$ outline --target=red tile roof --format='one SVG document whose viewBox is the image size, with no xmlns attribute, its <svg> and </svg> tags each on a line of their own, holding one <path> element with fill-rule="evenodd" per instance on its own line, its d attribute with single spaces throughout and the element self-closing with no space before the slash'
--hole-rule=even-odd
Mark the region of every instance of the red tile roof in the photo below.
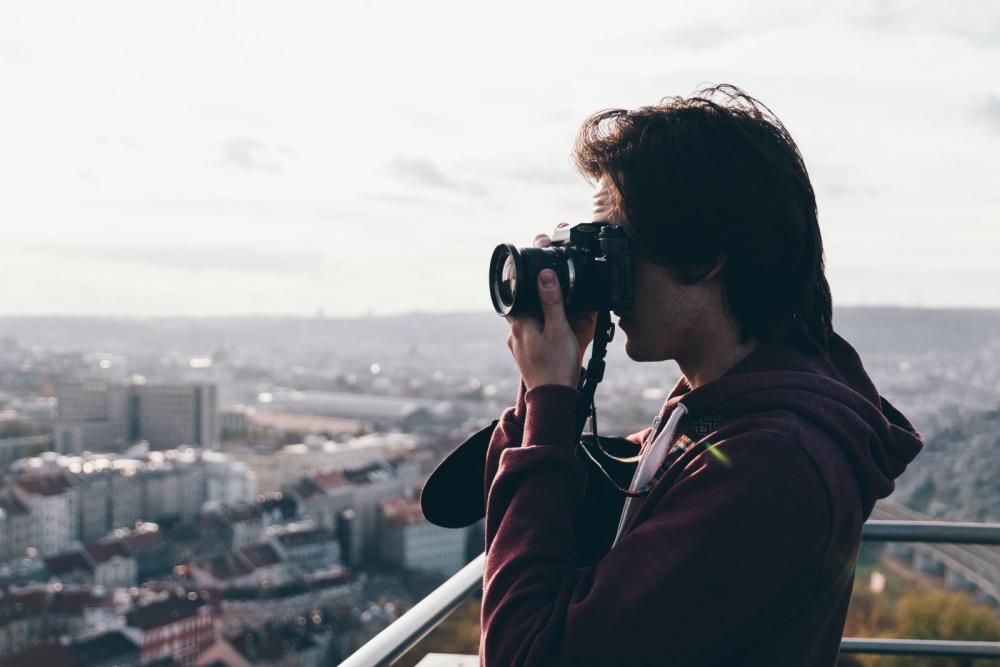
<svg viewBox="0 0 1000 667">
<path fill-rule="evenodd" d="M 85 608 L 101 606 L 109 599 L 95 596 L 87 589 L 73 589 L 53 590 L 37 587 L 10 592 L 0 599 L 0 627 L 21 618 L 41 618 L 46 614 L 56 614 L 82 616 Z"/>
<path fill-rule="evenodd" d="M 410 524 L 425 522 L 427 521 L 423 514 L 419 500 L 404 497 L 401 497 L 385 501 L 380 504 L 382 513 L 385 519 L 394 525 L 399 526 L 404 526 Z"/>
<path fill-rule="evenodd" d="M 61 494 L 73 485 L 62 474 L 58 473 L 34 475 L 16 479 L 15 483 L 26 492 L 33 495 L 52 496 Z"/>
<path fill-rule="evenodd" d="M 54 592 L 50 598 L 48 610 L 51 613 L 55 613 L 81 616 L 84 612 L 84 608 L 99 606 L 103 601 L 102 599 L 93 595 L 90 591 L 86 590 L 65 590 Z"/>
<path fill-rule="evenodd" d="M 232 579 L 250 575 L 253 571 L 252 567 L 243 560 L 240 556 L 231 551 L 214 557 L 197 562 L 197 565 L 208 572 L 215 578 L 221 581 L 226 581 Z"/>
<path fill-rule="evenodd" d="M 332 531 L 320 528 L 310 528 L 302 530 L 294 530 L 280 534 L 276 538 L 284 547 L 290 548 L 323 542 L 333 541 L 337 538 Z"/>
<path fill-rule="evenodd" d="M 126 558 L 130 558 L 130 554 L 126 546 L 122 541 L 115 540 L 107 542 L 93 542 L 85 544 L 84 548 L 91 559 L 96 564 L 103 564 L 115 557 Z"/>
<path fill-rule="evenodd" d="M 44 561 L 47 569 L 50 574 L 56 576 L 66 576 L 76 571 L 81 571 L 92 572 L 93 568 L 84 553 L 79 551 L 73 551 L 45 558 Z"/>
<path fill-rule="evenodd" d="M 79 660 L 61 643 L 57 642 L 36 647 L 14 655 L 3 656 L 0 660 L 0 667 L 79 667 Z"/>
<path fill-rule="evenodd" d="M 156 549 L 164 545 L 165 541 L 159 529 L 150 531 L 133 532 L 123 536 L 121 540 L 126 546 L 132 554 L 142 551 Z"/>
<path fill-rule="evenodd" d="M 186 597 L 171 597 L 146 605 L 133 608 L 126 616 L 126 625 L 146 631 L 172 624 L 195 616 L 204 604 L 203 600 L 197 597 L 193 599 Z"/>
<path fill-rule="evenodd" d="M 313 480 L 320 488 L 327 489 L 340 486 L 347 484 L 346 478 L 342 472 L 338 471 L 326 471 L 324 472 L 319 472 L 314 475 Z"/>
<path fill-rule="evenodd" d="M 39 589 L 14 592 L 0 599 L 0 627 L 12 621 L 30 616 L 37 616 L 43 613 L 46 605 L 47 591 Z"/>
</svg>

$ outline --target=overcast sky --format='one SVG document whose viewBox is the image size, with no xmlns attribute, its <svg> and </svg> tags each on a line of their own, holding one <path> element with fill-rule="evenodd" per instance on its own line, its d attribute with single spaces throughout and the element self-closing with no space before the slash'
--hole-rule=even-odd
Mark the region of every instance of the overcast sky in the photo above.
<svg viewBox="0 0 1000 667">
<path fill-rule="evenodd" d="M 500 241 L 523 244 L 560 221 L 588 218 L 591 187 L 573 170 L 569 155 L 576 128 L 587 115 L 605 107 L 638 107 L 712 83 L 736 83 L 772 107 L 799 143 L 816 188 L 835 303 L 1000 307 L 1000 4 L 951 2 L 776 3 L 468 2 L 46 2 L 25 0 L 0 7 L 0 314 L 193 315 L 273 314 L 330 315 L 490 309 L 485 277 L 490 251 Z"/>
</svg>

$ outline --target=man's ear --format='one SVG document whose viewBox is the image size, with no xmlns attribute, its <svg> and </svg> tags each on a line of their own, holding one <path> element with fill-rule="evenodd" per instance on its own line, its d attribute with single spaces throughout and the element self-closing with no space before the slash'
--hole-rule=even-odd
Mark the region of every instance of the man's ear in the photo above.
<svg viewBox="0 0 1000 667">
<path fill-rule="evenodd" d="M 721 272 L 725 265 L 727 260 L 727 256 L 723 254 L 719 254 L 714 264 L 712 267 L 702 280 L 705 281 L 713 279 Z"/>
<path fill-rule="evenodd" d="M 697 284 L 706 282 L 716 277 L 721 272 L 727 261 L 727 256 L 723 254 L 719 254 L 713 264 L 701 273 L 695 276 L 693 280 L 690 284 Z"/>
</svg>

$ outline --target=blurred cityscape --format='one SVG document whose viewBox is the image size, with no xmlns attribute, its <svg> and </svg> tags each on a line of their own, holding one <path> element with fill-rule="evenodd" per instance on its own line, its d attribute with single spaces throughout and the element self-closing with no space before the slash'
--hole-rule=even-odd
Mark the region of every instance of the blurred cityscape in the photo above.
<svg viewBox="0 0 1000 667">
<path fill-rule="evenodd" d="M 492 313 L 353 319 L 164 319 L 0 318 L 0 665 L 336 664 L 482 550 L 482 526 L 450 531 L 428 524 L 420 511 L 419 492 L 426 475 L 466 436 L 495 418 L 516 396 L 518 378 L 504 341 L 506 324 Z M 857 347 L 881 393 L 909 417 L 926 438 L 926 449 L 904 475 L 883 513 L 971 521 L 1000 521 L 1000 311 L 853 308 L 837 311 L 836 329 Z M 619 341 L 612 344 L 607 377 L 598 392 L 602 434 L 625 434 L 645 427 L 680 374 L 672 363 L 637 364 L 625 358 Z M 876 593 L 886 576 L 960 590 L 996 614 L 997 588 L 978 584 L 950 559 L 933 551 L 899 548 L 865 554 L 864 571 Z M 979 546 L 967 555 L 995 582 L 1000 581 L 1000 551 Z"/>
</svg>

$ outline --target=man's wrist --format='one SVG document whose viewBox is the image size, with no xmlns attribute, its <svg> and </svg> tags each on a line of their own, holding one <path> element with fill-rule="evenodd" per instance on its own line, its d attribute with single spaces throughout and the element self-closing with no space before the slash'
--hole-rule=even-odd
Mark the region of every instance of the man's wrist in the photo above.
<svg viewBox="0 0 1000 667">
<path fill-rule="evenodd" d="M 558 384 L 547 384 L 530 388 L 525 395 L 526 411 L 522 444 L 526 446 L 552 446 L 568 448 L 575 446 L 576 414 L 579 392 L 575 388 Z"/>
</svg>

